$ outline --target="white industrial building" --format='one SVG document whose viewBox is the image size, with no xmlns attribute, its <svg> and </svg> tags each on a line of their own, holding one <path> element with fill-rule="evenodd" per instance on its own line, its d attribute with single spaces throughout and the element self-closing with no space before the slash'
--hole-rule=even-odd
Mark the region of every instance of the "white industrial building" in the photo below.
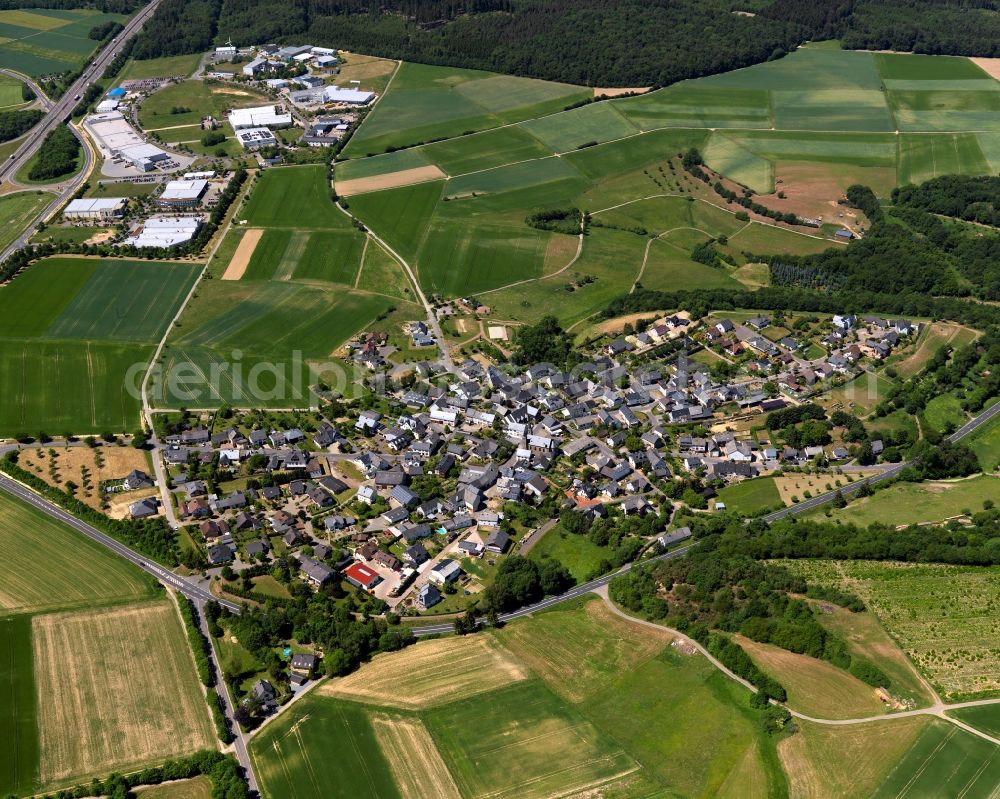
<svg viewBox="0 0 1000 799">
<path fill-rule="evenodd" d="M 278 110 L 280 106 L 269 105 L 259 107 L 235 109 L 228 115 L 228 120 L 235 131 L 244 128 L 257 128 L 261 127 L 274 128 L 288 127 L 292 125 L 292 117 L 290 113 L 283 113 Z"/>
<path fill-rule="evenodd" d="M 143 171 L 152 171 L 158 163 L 172 160 L 170 154 L 145 142 L 119 111 L 110 112 L 92 115 L 87 118 L 86 125 L 108 157 L 114 160 L 124 160 Z"/>
<path fill-rule="evenodd" d="M 259 56 L 243 66 L 242 71 L 245 76 L 254 77 L 257 73 L 262 71 L 267 68 L 267 59 Z"/>
<path fill-rule="evenodd" d="M 220 47 L 216 47 L 215 50 L 214 60 L 217 62 L 224 62 L 233 61 L 237 55 L 237 48 L 234 46 L 224 46 Z"/>
<path fill-rule="evenodd" d="M 368 105 L 376 96 L 373 92 L 355 89 L 348 89 L 335 86 L 329 86 L 324 89 L 326 102 L 331 103 L 339 103 L 355 105 Z"/>
<path fill-rule="evenodd" d="M 315 57 L 314 63 L 319 68 L 330 68 L 338 63 L 338 59 L 332 55 L 320 55 Z"/>
<path fill-rule="evenodd" d="M 192 207 L 197 206 L 201 201 L 208 188 L 208 182 L 204 179 L 194 179 L 190 180 L 173 180 L 166 183 L 163 191 L 157 201 L 161 206 Z"/>
<path fill-rule="evenodd" d="M 63 212 L 64 219 L 72 220 L 85 220 L 108 221 L 122 219 L 127 203 L 127 198 L 92 198 L 90 199 L 74 199 L 66 207 Z"/>
<path fill-rule="evenodd" d="M 263 127 L 242 129 L 235 132 L 237 140 L 244 149 L 251 150 L 258 149 L 263 147 L 276 145 L 277 141 L 275 136 L 272 131 Z"/>
<path fill-rule="evenodd" d="M 199 217 L 155 216 L 146 220 L 140 233 L 124 240 L 122 245 L 132 245 L 139 248 L 148 247 L 165 248 L 185 243 L 194 238 L 201 226 L 203 220 Z"/>
<path fill-rule="evenodd" d="M 96 113 L 107 113 L 116 110 L 119 104 L 119 101 L 115 99 L 106 99 L 99 102 L 95 108 Z"/>
</svg>

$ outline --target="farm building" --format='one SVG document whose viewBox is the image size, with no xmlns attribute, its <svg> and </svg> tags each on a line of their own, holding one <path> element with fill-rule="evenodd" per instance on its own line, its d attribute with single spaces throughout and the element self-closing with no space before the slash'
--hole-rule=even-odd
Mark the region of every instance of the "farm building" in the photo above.
<svg viewBox="0 0 1000 799">
<path fill-rule="evenodd" d="M 264 147 L 276 145 L 277 141 L 276 137 L 268 128 L 262 127 L 250 128 L 237 131 L 236 136 L 237 140 L 244 149 L 249 150 L 254 150 Z"/>
<path fill-rule="evenodd" d="M 167 182 L 163 191 L 157 201 L 159 205 L 171 207 L 195 207 L 200 203 L 208 188 L 208 180 L 200 179 L 193 180 L 175 180 Z"/>
<path fill-rule="evenodd" d="M 356 89 L 347 89 L 335 86 L 329 86 L 324 89 L 325 100 L 329 103 L 337 103 L 353 105 L 367 105 L 375 99 L 375 93 Z"/>
<path fill-rule="evenodd" d="M 280 112 L 280 106 L 269 105 L 257 107 L 237 109 L 230 112 L 228 119 L 234 130 L 263 127 L 272 128 L 281 128 L 291 126 L 292 122 L 291 114 Z"/>
<path fill-rule="evenodd" d="M 127 198 L 102 198 L 98 199 L 74 199 L 67 206 L 63 213 L 64 218 L 70 220 L 111 221 L 121 219 L 127 206 Z"/>
<path fill-rule="evenodd" d="M 143 225 L 141 232 L 124 240 L 123 244 L 141 248 L 148 247 L 165 248 L 185 243 L 194 238 L 201 226 L 203 220 L 199 217 L 187 217 L 156 216 L 148 218 Z"/>
<path fill-rule="evenodd" d="M 367 592 L 371 592 L 382 580 L 379 574 L 369 567 L 361 563 L 354 563 L 344 571 L 344 576 L 349 583 Z"/>
</svg>

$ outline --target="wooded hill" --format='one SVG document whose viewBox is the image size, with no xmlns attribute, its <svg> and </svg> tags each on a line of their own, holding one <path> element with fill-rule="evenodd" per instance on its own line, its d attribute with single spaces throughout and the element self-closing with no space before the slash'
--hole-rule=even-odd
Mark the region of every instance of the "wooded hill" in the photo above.
<svg viewBox="0 0 1000 799">
<path fill-rule="evenodd" d="M 597 86 L 665 85 L 684 79 L 726 71 L 778 57 L 804 41 L 841 36 L 846 47 L 912 50 L 919 52 L 993 56 L 1000 48 L 1000 19 L 995 0 L 826 0 L 814 3 L 791 0 L 510 0 L 162 0 L 152 24 L 145 27 L 136 50 L 138 59 L 200 51 L 230 38 L 238 44 L 302 41 L 424 63 L 471 68 Z"/>
</svg>

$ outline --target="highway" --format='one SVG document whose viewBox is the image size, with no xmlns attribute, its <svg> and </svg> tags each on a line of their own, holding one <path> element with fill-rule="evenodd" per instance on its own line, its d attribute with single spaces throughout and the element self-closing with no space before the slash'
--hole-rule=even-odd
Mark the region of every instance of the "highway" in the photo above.
<svg viewBox="0 0 1000 799">
<path fill-rule="evenodd" d="M 121 46 L 136 34 L 154 12 L 160 0 L 153 0 L 127 22 L 119 35 L 94 57 L 77 80 L 67 89 L 61 98 L 53 102 L 46 115 L 28 135 L 11 157 L 0 164 L 0 181 L 10 179 L 31 159 L 46 136 L 69 118 L 77 102 L 76 97 L 83 95 L 88 86 L 101 78 L 105 69 Z M 77 175 L 55 190 L 58 196 L 32 222 L 21 235 L 0 254 L 0 261 L 24 246 L 35 231 L 40 221 L 45 219 L 78 189 L 89 173 L 93 156 L 88 142 L 83 142 L 85 163 Z M 80 138 L 78 131 L 70 126 L 75 135 Z M 34 190 L 47 187 L 30 187 Z"/>
</svg>

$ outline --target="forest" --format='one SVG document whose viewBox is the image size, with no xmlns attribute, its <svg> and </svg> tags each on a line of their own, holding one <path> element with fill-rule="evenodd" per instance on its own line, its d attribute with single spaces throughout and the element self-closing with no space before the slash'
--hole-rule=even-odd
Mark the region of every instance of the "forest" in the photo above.
<svg viewBox="0 0 1000 799">
<path fill-rule="evenodd" d="M 136 56 L 146 58 L 205 50 L 214 41 L 232 40 L 242 45 L 267 42 L 302 41 L 424 63 L 480 69 L 587 85 L 612 86 L 663 86 L 684 79 L 726 71 L 780 57 L 805 41 L 840 37 L 845 48 L 878 49 L 969 55 L 996 55 L 1000 50 L 1000 19 L 995 0 L 822 0 L 816 3 L 787 0 L 741 2 L 729 0 L 395 0 L 162 0 L 153 22 L 141 36 Z M 46 0 L 57 5 L 81 0 Z M 131 3 L 135 0 L 102 0 L 106 3 Z"/>
</svg>

